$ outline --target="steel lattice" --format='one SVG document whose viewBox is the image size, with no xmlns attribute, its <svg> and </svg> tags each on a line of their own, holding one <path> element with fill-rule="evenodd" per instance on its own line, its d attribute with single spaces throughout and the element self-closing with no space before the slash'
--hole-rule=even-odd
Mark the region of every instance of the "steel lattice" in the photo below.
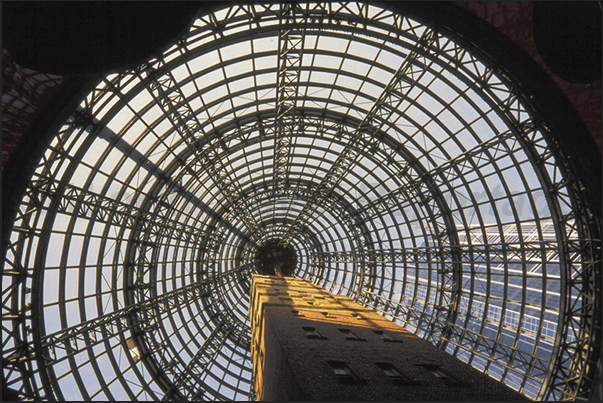
<svg viewBox="0 0 603 403">
<path fill-rule="evenodd" d="M 548 400 L 588 399 L 601 338 L 601 255 L 600 226 L 556 134 L 518 84 L 483 51 L 441 26 L 386 8 L 360 3 L 237 5 L 199 14 L 188 33 L 162 55 L 133 69 L 103 77 L 56 132 L 28 183 L 14 220 L 3 271 L 3 370 L 7 386 L 32 399 L 224 400 L 253 398 L 248 309 L 250 276 L 259 247 L 275 240 L 292 247 L 297 256 L 296 276 L 308 278 L 321 287 L 353 298 L 529 397 Z"/>
</svg>

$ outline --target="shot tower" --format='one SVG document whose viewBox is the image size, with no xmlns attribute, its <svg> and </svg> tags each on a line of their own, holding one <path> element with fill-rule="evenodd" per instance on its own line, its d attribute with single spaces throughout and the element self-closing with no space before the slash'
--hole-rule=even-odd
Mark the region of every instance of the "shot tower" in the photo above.
<svg viewBox="0 0 603 403">
<path fill-rule="evenodd" d="M 254 386 L 257 400 L 512 400 L 529 400 L 522 395 L 473 368 L 373 311 L 359 305 L 347 297 L 332 294 L 306 280 L 288 277 L 253 275 L 250 311 L 252 327 L 252 358 L 254 366 Z"/>
</svg>

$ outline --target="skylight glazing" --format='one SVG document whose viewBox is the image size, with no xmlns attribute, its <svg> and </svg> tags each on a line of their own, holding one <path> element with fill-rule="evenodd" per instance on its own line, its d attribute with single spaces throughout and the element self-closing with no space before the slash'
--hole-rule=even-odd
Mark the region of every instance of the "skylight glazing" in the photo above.
<svg viewBox="0 0 603 403">
<path fill-rule="evenodd" d="M 595 279 L 594 257 L 601 239 L 551 133 L 517 85 L 478 49 L 469 46 L 445 30 L 373 5 L 371 4 L 237 5 L 198 17 L 187 34 L 161 56 L 136 68 L 102 78 L 55 136 L 32 177 L 14 225 L 3 278 L 3 327 L 4 359 L 25 347 L 37 359 L 5 371 L 6 379 L 25 395 L 62 399 L 245 399 L 252 397 L 249 346 L 248 295 L 255 254 L 264 243 L 275 240 L 291 245 L 298 256 L 295 274 L 336 293 L 351 297 L 531 398 L 563 399 L 583 387 L 584 365 L 594 357 L 583 354 L 595 336 L 577 316 L 596 314 L 586 302 Z M 9 312 L 24 312 L 23 321 L 12 318 Z"/>
</svg>

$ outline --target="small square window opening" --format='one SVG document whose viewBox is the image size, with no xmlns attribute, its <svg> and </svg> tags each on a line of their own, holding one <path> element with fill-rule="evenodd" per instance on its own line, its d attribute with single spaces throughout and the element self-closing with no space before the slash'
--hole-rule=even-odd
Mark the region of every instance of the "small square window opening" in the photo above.
<svg viewBox="0 0 603 403">
<path fill-rule="evenodd" d="M 305 333 L 307 338 L 312 339 L 327 339 L 321 335 L 314 327 L 302 327 Z"/>
<path fill-rule="evenodd" d="M 459 381 L 455 378 L 444 371 L 444 370 L 440 369 L 438 365 L 432 364 L 424 364 L 423 367 L 427 370 L 435 377 L 439 379 L 448 385 L 453 386 L 469 386 L 464 383 Z"/>
<path fill-rule="evenodd" d="M 393 339 L 393 338 L 386 333 L 380 330 L 373 330 L 373 332 L 379 336 L 384 342 L 398 342 L 402 343 L 402 340 Z"/>
<path fill-rule="evenodd" d="M 408 385 L 417 383 L 402 374 L 398 369 L 393 366 L 393 364 L 380 362 L 375 364 L 382 370 L 384 374 L 392 380 L 393 384 L 398 385 Z"/>
<path fill-rule="evenodd" d="M 366 339 L 360 338 L 353 332 L 351 330 L 347 329 L 338 329 L 346 338 L 346 340 L 357 341 L 366 341 Z"/>
<path fill-rule="evenodd" d="M 350 384 L 365 383 L 358 379 L 358 378 L 344 362 L 338 361 L 327 361 L 327 362 L 333 371 L 339 383 L 344 384 Z"/>
</svg>

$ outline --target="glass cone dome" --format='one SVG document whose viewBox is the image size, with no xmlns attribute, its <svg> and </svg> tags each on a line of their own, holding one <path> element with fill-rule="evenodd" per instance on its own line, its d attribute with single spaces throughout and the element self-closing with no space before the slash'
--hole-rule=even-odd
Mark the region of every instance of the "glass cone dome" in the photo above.
<svg viewBox="0 0 603 403">
<path fill-rule="evenodd" d="M 242 400 L 253 398 L 248 310 L 251 275 L 278 267 L 375 310 L 469 364 L 534 399 L 572 399 L 589 393 L 601 342 L 600 222 L 589 210 L 589 201 L 540 106 L 514 77 L 482 49 L 445 26 L 414 13 L 383 4 L 345 3 L 233 4 L 199 12 L 187 33 L 161 55 L 133 69 L 107 75 L 89 87 L 60 126 L 54 127 L 42 156 L 38 159 L 17 210 L 5 256 L 3 279 L 3 361 L 5 382 L 24 397 L 45 399 Z"/>
</svg>

